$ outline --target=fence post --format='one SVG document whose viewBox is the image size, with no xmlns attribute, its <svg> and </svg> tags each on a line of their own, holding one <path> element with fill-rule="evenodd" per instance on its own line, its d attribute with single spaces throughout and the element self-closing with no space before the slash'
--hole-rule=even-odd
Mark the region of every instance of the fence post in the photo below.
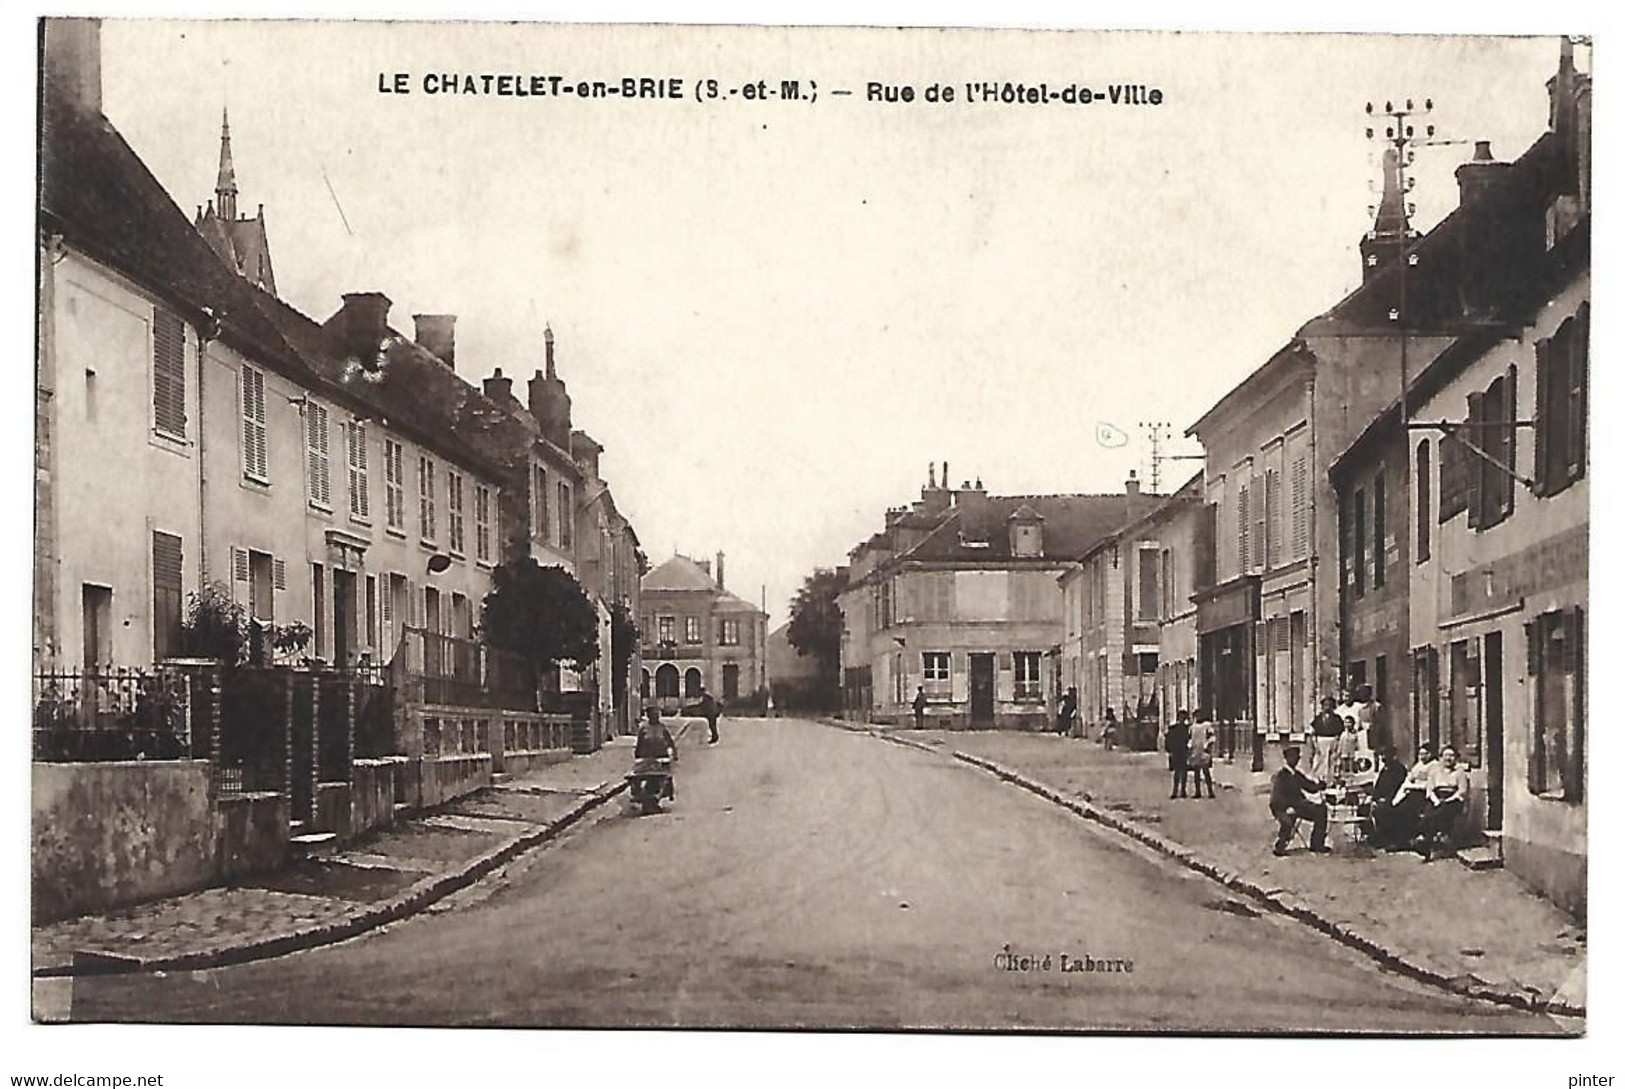
<svg viewBox="0 0 1625 1089">
<path fill-rule="evenodd" d="M 346 715 L 347 749 L 345 775 L 346 781 L 354 782 L 353 767 L 356 755 L 356 730 L 358 710 L 359 683 L 356 677 L 352 676 L 347 679 L 347 700 Z"/>
<path fill-rule="evenodd" d="M 223 699 L 221 666 L 205 668 L 206 697 L 208 740 L 208 752 L 211 766 L 210 785 L 211 792 L 218 794 L 219 782 L 224 764 L 221 752 L 223 735 L 222 724 L 222 707 Z"/>
</svg>

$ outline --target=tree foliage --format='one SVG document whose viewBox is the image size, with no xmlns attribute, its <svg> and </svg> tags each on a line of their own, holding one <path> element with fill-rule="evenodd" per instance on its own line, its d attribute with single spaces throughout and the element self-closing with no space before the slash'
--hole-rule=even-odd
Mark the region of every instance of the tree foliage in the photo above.
<svg viewBox="0 0 1625 1089">
<path fill-rule="evenodd" d="M 501 564 L 493 570 L 493 587 L 484 600 L 483 628 L 488 645 L 514 652 L 543 668 L 566 663 L 579 670 L 599 659 L 598 613 L 576 579 L 559 566 L 542 567 L 533 556 Z"/>
<path fill-rule="evenodd" d="M 802 656 L 812 657 L 817 665 L 821 682 L 832 685 L 838 683 L 840 645 L 842 620 L 836 597 L 845 587 L 846 577 L 838 571 L 820 568 L 809 575 L 791 605 L 787 638 Z"/>
<path fill-rule="evenodd" d="M 629 608 L 623 602 L 615 602 L 610 606 L 611 618 L 611 646 L 612 690 L 614 705 L 618 707 L 623 704 L 631 660 L 638 646 L 641 634 Z"/>
<path fill-rule="evenodd" d="M 211 583 L 189 597 L 186 614 L 181 623 L 178 650 L 183 657 L 214 659 L 231 668 L 252 663 L 269 664 L 273 652 L 286 660 L 305 650 L 313 635 L 311 627 L 299 621 L 278 625 L 253 620 L 244 604 L 233 600 L 229 587 L 220 583 Z"/>
</svg>

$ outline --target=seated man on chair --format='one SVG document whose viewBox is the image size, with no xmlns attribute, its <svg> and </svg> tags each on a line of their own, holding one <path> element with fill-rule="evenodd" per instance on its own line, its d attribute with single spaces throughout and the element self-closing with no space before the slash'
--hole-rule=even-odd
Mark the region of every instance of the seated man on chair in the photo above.
<svg viewBox="0 0 1625 1089">
<path fill-rule="evenodd" d="M 1442 750 L 1440 760 L 1433 770 L 1426 791 L 1426 802 L 1421 815 L 1422 854 L 1425 861 L 1431 861 L 1435 841 L 1442 835 L 1448 840 L 1452 838 L 1457 821 L 1465 809 L 1470 787 L 1467 769 L 1458 765 L 1458 755 L 1453 747 L 1447 746 Z"/>
<path fill-rule="evenodd" d="M 1284 764 L 1273 776 L 1271 786 L 1270 811 L 1279 824 L 1273 853 L 1284 857 L 1297 821 L 1302 820 L 1312 822 L 1310 850 L 1316 853 L 1327 853 L 1330 849 L 1326 844 L 1328 813 L 1325 802 L 1309 796 L 1324 790 L 1324 785 L 1298 769 L 1301 750 L 1298 745 L 1288 745 L 1282 750 Z"/>
</svg>

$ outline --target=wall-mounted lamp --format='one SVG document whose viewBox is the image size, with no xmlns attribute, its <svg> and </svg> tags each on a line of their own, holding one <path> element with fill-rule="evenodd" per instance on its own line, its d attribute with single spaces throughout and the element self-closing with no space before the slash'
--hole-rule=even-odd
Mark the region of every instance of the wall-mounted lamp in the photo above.
<svg viewBox="0 0 1625 1089">
<path fill-rule="evenodd" d="M 443 553 L 436 553 L 429 558 L 426 565 L 426 569 L 429 574 L 436 574 L 443 573 L 451 567 L 451 558 Z"/>
</svg>

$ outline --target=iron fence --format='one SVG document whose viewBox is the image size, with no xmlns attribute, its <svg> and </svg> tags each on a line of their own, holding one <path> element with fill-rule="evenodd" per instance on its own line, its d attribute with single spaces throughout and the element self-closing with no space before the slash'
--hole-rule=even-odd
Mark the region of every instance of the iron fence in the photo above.
<svg viewBox="0 0 1625 1089">
<path fill-rule="evenodd" d="M 33 725 L 33 759 L 47 762 L 183 759 L 192 754 L 192 690 L 185 675 L 175 671 L 109 667 L 101 670 L 44 671 L 36 674 Z"/>
<path fill-rule="evenodd" d="M 446 706 L 492 708 L 533 711 L 537 709 L 537 672 L 534 666 L 518 654 L 490 647 L 476 641 L 415 628 L 406 628 L 390 667 L 398 688 L 409 702 Z"/>
</svg>

